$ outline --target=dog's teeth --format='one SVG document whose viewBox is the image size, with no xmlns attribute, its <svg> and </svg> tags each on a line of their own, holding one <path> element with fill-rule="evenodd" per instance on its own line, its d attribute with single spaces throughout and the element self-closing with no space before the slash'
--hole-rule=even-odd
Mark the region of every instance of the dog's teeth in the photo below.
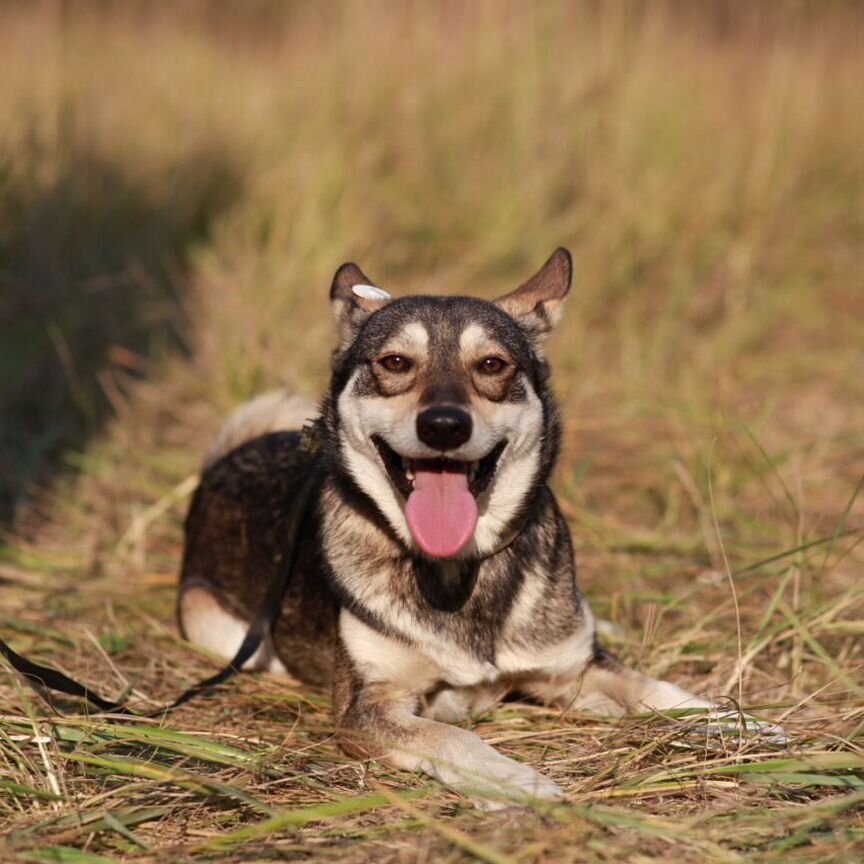
<svg viewBox="0 0 864 864">
<path fill-rule="evenodd" d="M 474 479 L 479 468 L 479 461 L 476 461 L 469 463 L 468 472 L 468 477 L 469 481 Z"/>
<path fill-rule="evenodd" d="M 413 482 L 415 478 L 415 474 L 413 468 L 409 467 L 405 471 L 406 476 L 409 481 Z"/>
</svg>

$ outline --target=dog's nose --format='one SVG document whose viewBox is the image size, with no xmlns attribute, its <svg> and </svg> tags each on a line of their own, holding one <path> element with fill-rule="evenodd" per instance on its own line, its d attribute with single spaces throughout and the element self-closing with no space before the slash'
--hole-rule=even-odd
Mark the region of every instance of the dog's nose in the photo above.
<svg viewBox="0 0 864 864">
<path fill-rule="evenodd" d="M 417 433 L 420 440 L 429 447 L 441 451 L 455 449 L 469 440 L 472 432 L 472 420 L 470 415 L 460 408 L 447 406 L 425 408 L 417 417 Z"/>
</svg>

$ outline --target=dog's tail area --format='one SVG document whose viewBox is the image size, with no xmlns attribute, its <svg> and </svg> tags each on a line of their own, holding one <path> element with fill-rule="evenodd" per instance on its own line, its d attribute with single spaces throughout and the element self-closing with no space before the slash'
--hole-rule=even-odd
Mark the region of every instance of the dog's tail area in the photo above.
<svg viewBox="0 0 864 864">
<path fill-rule="evenodd" d="M 298 430 L 309 421 L 314 419 L 319 413 L 316 405 L 306 397 L 283 390 L 273 390 L 257 396 L 234 411 L 225 422 L 212 443 L 204 460 L 204 470 L 241 444 L 271 432 Z"/>
</svg>

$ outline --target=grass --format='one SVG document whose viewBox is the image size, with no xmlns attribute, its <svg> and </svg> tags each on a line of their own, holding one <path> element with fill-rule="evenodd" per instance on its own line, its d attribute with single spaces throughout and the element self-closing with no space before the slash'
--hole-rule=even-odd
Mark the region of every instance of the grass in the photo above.
<svg viewBox="0 0 864 864">
<path fill-rule="evenodd" d="M 0 15 L 4 84 L 0 97 L 0 424 L 6 533 L 0 547 L 0 630 L 18 649 L 146 710 L 216 668 L 175 634 L 173 607 L 183 515 L 202 451 L 225 410 L 262 388 L 282 383 L 316 395 L 325 384 L 331 332 L 325 292 L 336 265 L 352 257 L 392 292 L 504 293 L 563 242 L 575 253 L 576 285 L 565 323 L 550 349 L 567 429 L 555 487 L 573 529 L 583 584 L 613 649 L 640 668 L 779 719 L 794 737 L 786 750 L 756 739 L 707 739 L 691 718 L 634 717 L 615 722 L 509 703 L 472 724 L 488 742 L 552 774 L 567 792 L 566 804 L 501 814 L 484 813 L 425 779 L 346 759 L 332 744 L 328 694 L 249 674 L 158 722 L 55 712 L 5 670 L 0 670 L 0 860 L 81 862 L 214 860 L 835 862 L 860 860 L 864 847 L 864 592 L 860 581 L 864 519 L 864 117 L 860 110 L 863 20 L 854 3 L 401 5 L 265 3 L 103 7 L 77 3 L 5 8 Z"/>
</svg>

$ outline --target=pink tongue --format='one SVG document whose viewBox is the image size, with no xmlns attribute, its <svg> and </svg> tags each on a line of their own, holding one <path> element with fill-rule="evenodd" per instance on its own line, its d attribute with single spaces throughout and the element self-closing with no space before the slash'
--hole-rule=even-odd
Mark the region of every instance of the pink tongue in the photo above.
<svg viewBox="0 0 864 864">
<path fill-rule="evenodd" d="M 455 555 L 468 543 L 474 532 L 478 517 L 477 503 L 468 488 L 467 474 L 456 472 L 416 471 L 414 489 L 409 496 L 406 507 L 406 517 L 413 537 L 422 550 L 428 555 L 441 558 Z"/>
</svg>

